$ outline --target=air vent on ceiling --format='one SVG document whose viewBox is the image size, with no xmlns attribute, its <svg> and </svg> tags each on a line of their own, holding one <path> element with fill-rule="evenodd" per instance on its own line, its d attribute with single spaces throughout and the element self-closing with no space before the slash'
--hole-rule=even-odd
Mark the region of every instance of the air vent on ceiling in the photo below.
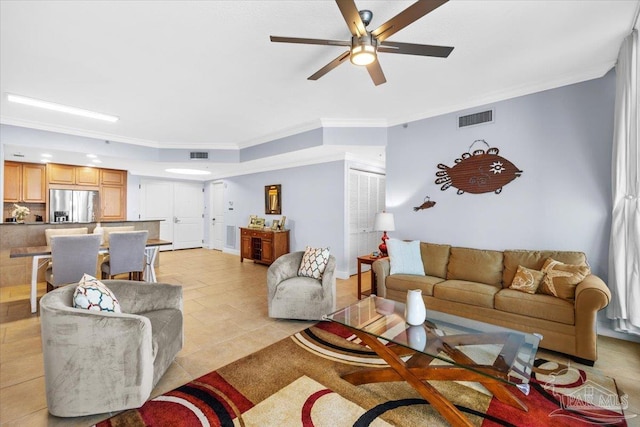
<svg viewBox="0 0 640 427">
<path fill-rule="evenodd" d="M 458 117 L 458 128 L 461 128 L 485 123 L 489 123 L 493 122 L 494 118 L 494 109 L 489 110 Z"/>
<path fill-rule="evenodd" d="M 17 157 L 24 158 L 25 156 L 24 154 L 20 153 L 13 153 L 13 157 Z"/>
<path fill-rule="evenodd" d="M 207 152 L 190 152 L 190 159 L 193 160 L 205 160 L 209 158 L 209 153 Z"/>
</svg>

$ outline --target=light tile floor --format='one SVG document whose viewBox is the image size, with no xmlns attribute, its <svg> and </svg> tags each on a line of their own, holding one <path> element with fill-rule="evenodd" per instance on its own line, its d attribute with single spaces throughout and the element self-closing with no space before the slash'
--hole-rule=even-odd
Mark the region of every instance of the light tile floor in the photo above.
<svg viewBox="0 0 640 427">
<path fill-rule="evenodd" d="M 299 331 L 314 323 L 310 322 L 271 319 L 267 316 L 266 293 L 266 266 L 247 261 L 241 263 L 237 256 L 204 249 L 161 252 L 158 281 L 183 285 L 185 324 L 185 346 L 153 392 L 153 396 L 159 395 Z M 0 426 L 89 426 L 109 416 L 108 414 L 69 419 L 56 418 L 48 414 L 46 405 L 39 315 L 29 313 L 29 289 L 27 285 L 0 289 Z M 629 412 L 640 413 L 640 344 L 600 336 L 599 341 L 599 358 L 595 369 L 616 379 L 619 385 L 629 396 Z M 356 301 L 357 278 L 353 276 L 348 280 L 337 280 L 337 306 L 341 307 Z M 571 363 L 584 369 L 590 369 L 569 361 L 564 355 L 540 350 L 539 356 L 565 363 Z M 636 417 L 629 425 L 640 425 L 640 417 Z M 45 293 L 43 283 L 38 295 Z"/>
</svg>

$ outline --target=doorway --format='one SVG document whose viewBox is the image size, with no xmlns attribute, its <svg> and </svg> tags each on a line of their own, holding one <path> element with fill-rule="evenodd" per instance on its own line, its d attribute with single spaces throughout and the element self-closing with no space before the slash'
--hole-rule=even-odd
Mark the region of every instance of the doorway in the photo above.
<svg viewBox="0 0 640 427">
<path fill-rule="evenodd" d="M 380 242 L 381 233 L 373 230 L 373 225 L 376 213 L 381 212 L 385 209 L 385 197 L 386 175 L 354 169 L 350 169 L 348 181 L 349 243 L 349 275 L 357 274 L 357 256 L 369 254 L 376 250 Z M 367 271 L 369 267 L 364 265 L 362 270 Z"/>
<path fill-rule="evenodd" d="M 223 204 L 224 194 L 224 182 L 212 182 L 210 185 L 210 206 L 208 222 L 209 226 L 209 248 L 217 250 L 223 250 L 224 218 L 224 208 Z"/>
<path fill-rule="evenodd" d="M 140 186 L 141 195 L 140 200 L 140 219 L 149 219 L 160 220 L 160 239 L 172 241 L 173 244 L 165 249 L 181 249 L 203 247 L 203 231 L 204 205 L 203 184 L 199 183 L 164 181 L 156 180 L 142 180 Z"/>
</svg>

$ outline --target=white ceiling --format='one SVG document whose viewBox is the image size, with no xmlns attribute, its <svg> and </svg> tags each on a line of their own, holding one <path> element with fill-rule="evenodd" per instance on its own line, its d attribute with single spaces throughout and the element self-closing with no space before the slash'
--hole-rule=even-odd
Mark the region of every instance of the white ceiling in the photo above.
<svg viewBox="0 0 640 427">
<path fill-rule="evenodd" d="M 453 53 L 446 59 L 380 53 L 379 58 L 388 83 L 375 87 L 364 68 L 345 63 L 316 82 L 306 78 L 344 51 L 342 47 L 271 43 L 269 35 L 337 39 L 349 39 L 349 31 L 334 1 L 5 1 L 0 1 L 0 122 L 158 148 L 230 149 L 246 147 L 321 126 L 388 126 L 602 76 L 614 66 L 621 42 L 634 26 L 640 0 L 541 1 L 507 0 L 474 1 L 452 0 L 391 37 L 389 41 L 455 46 Z M 115 124 L 7 103 L 6 93 L 18 94 L 120 116 Z M 368 29 L 373 29 L 413 3 L 406 1 L 356 1 L 359 9 L 371 9 L 375 15 Z M 373 159 L 379 159 L 380 150 L 372 150 Z M 236 171 L 248 165 L 234 165 Z"/>
</svg>

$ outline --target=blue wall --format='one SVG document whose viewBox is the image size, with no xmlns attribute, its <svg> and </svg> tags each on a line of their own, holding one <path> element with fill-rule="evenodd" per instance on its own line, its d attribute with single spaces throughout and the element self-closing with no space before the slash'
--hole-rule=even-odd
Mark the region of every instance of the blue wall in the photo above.
<svg viewBox="0 0 640 427">
<path fill-rule="evenodd" d="M 451 244 L 459 246 L 493 249 L 543 249 L 576 250 L 585 252 L 593 272 L 606 280 L 607 276 L 611 202 L 610 180 L 615 88 L 615 75 L 612 71 L 602 78 L 516 98 L 465 111 L 444 115 L 390 128 L 387 149 L 387 209 L 395 214 L 397 230 L 393 233 L 393 237 Z M 451 167 L 476 139 L 484 139 L 524 173 L 504 187 L 501 194 L 456 194 L 457 189 L 452 187 L 443 192 L 435 182 L 438 163 Z M 462 129 L 457 129 L 457 116 L 495 107 L 495 122 Z M 432 208 L 415 213 L 411 207 L 420 205 L 426 195 L 438 204 Z M 483 144 L 475 144 L 473 149 L 486 148 Z"/>
<path fill-rule="evenodd" d="M 290 230 L 290 251 L 304 250 L 306 245 L 317 247 L 330 247 L 332 254 L 337 258 L 337 271 L 347 271 L 347 263 L 344 243 L 345 229 L 345 161 L 335 161 L 326 163 L 290 168 L 223 179 L 226 185 L 225 194 L 225 206 L 229 206 L 229 202 L 233 202 L 233 213 L 225 212 L 225 225 L 235 226 L 237 234 L 239 227 L 248 225 L 249 216 L 253 214 L 266 219 L 268 225 L 273 220 L 286 216 L 286 228 Z M 264 186 L 278 184 L 282 185 L 282 215 L 264 215 Z M 239 233 L 236 238 L 236 247 L 226 247 L 239 251 Z"/>
</svg>

